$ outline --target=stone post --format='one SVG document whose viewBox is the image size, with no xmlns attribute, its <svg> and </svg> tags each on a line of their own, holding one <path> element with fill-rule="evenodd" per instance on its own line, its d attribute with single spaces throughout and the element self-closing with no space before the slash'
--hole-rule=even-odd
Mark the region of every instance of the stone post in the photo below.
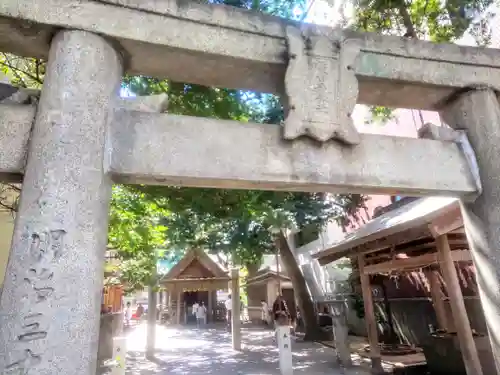
<svg viewBox="0 0 500 375">
<path fill-rule="evenodd" d="M 290 327 L 286 320 L 279 325 L 276 326 L 276 333 L 278 348 L 279 359 L 279 363 L 280 371 L 281 375 L 293 375 L 293 360 L 291 344 Z"/>
<path fill-rule="evenodd" d="M 183 303 L 182 300 L 182 295 L 183 295 L 181 290 L 179 290 L 177 294 L 177 298 L 176 313 L 177 316 L 176 321 L 177 324 L 181 324 L 181 303 Z"/>
<path fill-rule="evenodd" d="M 333 324 L 334 344 L 337 357 L 340 364 L 345 367 L 351 367 L 352 365 L 350 346 L 349 347 L 348 330 L 346 312 L 347 306 L 346 308 L 347 301 L 343 300 L 339 300 L 332 306 L 333 314 Z"/>
<path fill-rule="evenodd" d="M 106 142 L 108 126 L 113 114 L 112 108 L 118 97 L 122 71 L 121 58 L 112 46 L 100 36 L 85 31 L 61 31 L 52 40 L 44 85 L 31 136 L 19 210 L 17 215 L 5 280 L 0 299 L 0 374 L 75 375 L 95 375 L 96 368 L 104 255 L 107 243 L 108 210 L 111 193 L 111 182 L 107 172 Z"/>
<path fill-rule="evenodd" d="M 207 316 L 207 322 L 212 323 L 213 321 L 213 293 L 215 292 L 209 289 L 208 292 L 208 297 Z"/>
<path fill-rule="evenodd" d="M 441 116 L 446 123 L 455 129 L 465 130 L 476 155 L 483 191 L 476 201 L 472 203 L 462 202 L 461 207 L 466 233 L 476 270 L 476 276 L 479 292 L 487 326 L 493 354 L 497 371 L 500 375 L 500 160 L 500 110 L 496 93 L 489 89 L 478 89 L 464 93 L 457 97 L 441 110 Z"/>
<path fill-rule="evenodd" d="M 126 344 L 127 340 L 126 337 L 114 337 L 113 340 L 113 354 L 112 358 L 115 362 L 115 364 L 111 371 L 111 375 L 125 375 L 126 367 L 126 352 L 127 354 Z"/>
<path fill-rule="evenodd" d="M 232 329 L 231 328 L 232 336 L 232 346 L 234 350 L 241 350 L 241 324 L 240 315 L 241 311 L 240 307 L 239 274 L 239 268 L 235 268 L 231 270 L 231 287 L 232 309 L 232 323 L 231 321 Z"/>
</svg>

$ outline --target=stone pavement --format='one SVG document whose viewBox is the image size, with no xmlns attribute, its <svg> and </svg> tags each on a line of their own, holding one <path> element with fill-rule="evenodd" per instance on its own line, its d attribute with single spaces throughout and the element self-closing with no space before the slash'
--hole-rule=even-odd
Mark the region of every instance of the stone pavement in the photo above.
<svg viewBox="0 0 500 375">
<path fill-rule="evenodd" d="M 152 361 L 145 359 L 144 352 L 146 337 L 146 324 L 138 327 L 129 334 L 127 341 L 127 370 L 126 375 L 206 375 L 210 374 L 225 375 L 279 375 L 278 353 L 276 346 L 273 342 L 273 332 L 256 328 L 243 328 L 243 343 L 241 352 L 233 351 L 231 347 L 231 336 L 221 327 L 208 327 L 199 329 L 188 327 L 157 327 L 156 358 Z M 333 350 L 316 343 L 293 342 L 294 374 L 323 375 L 367 375 L 368 371 L 361 369 L 353 369 L 345 371 L 336 365 Z"/>
</svg>

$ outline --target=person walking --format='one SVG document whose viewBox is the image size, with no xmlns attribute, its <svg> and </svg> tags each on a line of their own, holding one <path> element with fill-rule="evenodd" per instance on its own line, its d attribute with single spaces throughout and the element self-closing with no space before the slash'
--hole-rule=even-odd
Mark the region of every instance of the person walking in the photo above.
<svg viewBox="0 0 500 375">
<path fill-rule="evenodd" d="M 137 308 L 136 311 L 136 317 L 138 321 L 143 317 L 145 310 L 144 305 L 143 307 L 142 303 L 139 303 Z"/>
<path fill-rule="evenodd" d="M 289 324 L 290 314 L 286 303 L 284 299 L 281 295 L 278 295 L 276 299 L 273 304 L 272 311 L 273 318 L 275 331 L 274 339 L 277 343 L 277 327 Z"/>
<path fill-rule="evenodd" d="M 206 317 L 206 314 L 207 310 L 203 302 L 202 302 L 200 306 L 199 304 L 196 310 L 197 327 L 200 328 L 200 326 L 204 325 Z"/>
<path fill-rule="evenodd" d="M 273 319 L 276 326 L 276 323 L 282 323 L 277 325 L 284 325 L 282 324 L 285 320 L 288 321 L 290 316 L 286 303 L 284 299 L 281 295 L 278 295 L 276 299 L 273 304 L 272 311 L 273 315 Z"/>
<path fill-rule="evenodd" d="M 196 317 L 197 310 L 199 306 L 199 303 L 197 302 L 195 302 L 192 306 L 191 312 L 193 316 L 194 315 Z"/>
</svg>

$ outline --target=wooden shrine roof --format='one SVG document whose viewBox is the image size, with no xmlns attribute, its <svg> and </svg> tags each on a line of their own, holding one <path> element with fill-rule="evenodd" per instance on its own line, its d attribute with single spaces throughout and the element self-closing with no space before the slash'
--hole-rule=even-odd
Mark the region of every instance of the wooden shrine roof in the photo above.
<svg viewBox="0 0 500 375">
<path fill-rule="evenodd" d="M 276 271 L 268 269 L 263 271 L 259 271 L 256 275 L 247 278 L 245 286 L 259 285 L 265 283 L 270 280 L 277 280 L 278 278 L 282 281 L 286 282 L 290 281 L 290 278 L 281 272 L 278 274 Z"/>
<path fill-rule="evenodd" d="M 185 255 L 177 264 L 173 266 L 167 274 L 162 277 L 161 283 L 168 283 L 182 281 L 197 281 L 213 279 L 214 280 L 229 280 L 230 278 L 227 271 L 223 269 L 220 265 L 210 258 L 210 256 L 201 249 L 190 249 Z"/>
<path fill-rule="evenodd" d="M 436 235 L 448 233 L 450 245 L 454 255 L 456 261 L 469 261 L 468 244 L 463 229 L 463 224 L 458 199 L 442 197 L 430 197 L 415 200 L 386 213 L 374 219 L 361 228 L 345 237 L 346 238 L 325 250 L 318 252 L 313 255 L 322 265 L 330 263 L 343 257 L 370 254 L 367 258 L 367 262 L 372 263 L 388 260 L 392 261 L 391 270 L 400 270 L 420 268 L 424 264 L 431 264 L 436 262 L 437 258 L 434 239 Z M 387 270 L 389 265 L 386 261 L 381 269 Z M 378 269 L 373 265 L 373 273 Z M 411 261 L 406 259 L 412 257 Z"/>
<path fill-rule="evenodd" d="M 281 263 L 280 258 L 275 258 L 277 256 L 268 254 L 263 256 L 263 260 L 261 265 L 258 270 L 254 275 L 247 277 L 246 286 L 259 285 L 267 282 L 270 280 L 278 280 L 278 276 L 281 282 L 288 282 L 291 280 L 287 275 L 285 270 Z"/>
</svg>

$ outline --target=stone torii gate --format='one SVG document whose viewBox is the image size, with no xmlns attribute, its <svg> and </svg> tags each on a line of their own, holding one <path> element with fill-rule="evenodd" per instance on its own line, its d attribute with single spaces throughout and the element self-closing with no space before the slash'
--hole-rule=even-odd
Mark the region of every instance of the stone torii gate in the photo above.
<svg viewBox="0 0 500 375">
<path fill-rule="evenodd" d="M 103 254 L 107 239 L 108 206 L 113 182 L 232 188 L 460 196 L 476 268 L 480 292 L 497 367 L 500 362 L 500 168 L 500 111 L 496 93 L 500 86 L 500 51 L 425 42 L 304 25 L 239 9 L 174 0 L 5 0 L 0 3 L 0 51 L 49 60 L 39 104 L 0 104 L 0 177 L 5 181 L 24 181 L 3 292 L 0 299 L 0 374 L 61 374 L 90 375 L 95 373 Z M 289 109 L 284 127 L 146 112 L 132 102 L 119 103 L 118 90 L 124 72 L 200 84 L 283 94 Z M 350 115 L 356 103 L 440 111 L 444 120 L 457 131 L 451 140 L 409 139 L 356 133 Z"/>
</svg>

